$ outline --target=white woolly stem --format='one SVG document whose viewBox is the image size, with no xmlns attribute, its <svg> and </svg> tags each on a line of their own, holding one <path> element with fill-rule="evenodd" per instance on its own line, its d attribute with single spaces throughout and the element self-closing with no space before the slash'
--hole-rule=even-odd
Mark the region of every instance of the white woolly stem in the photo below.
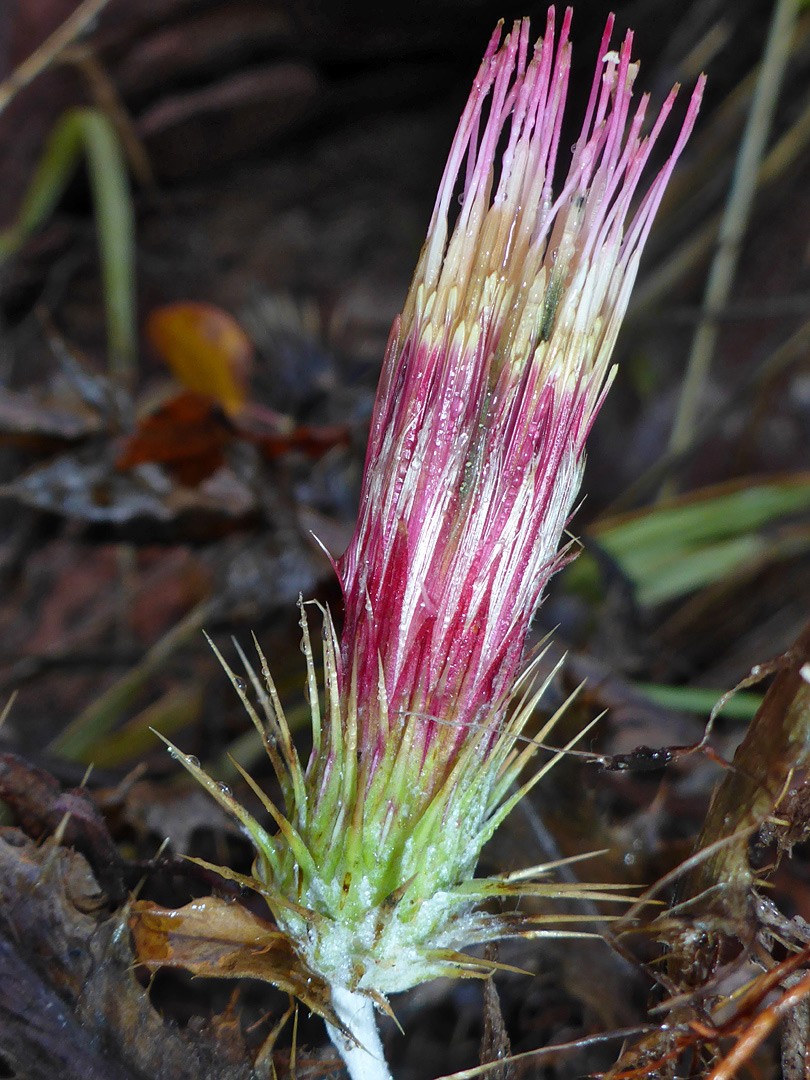
<svg viewBox="0 0 810 1080">
<path fill-rule="evenodd" d="M 355 1038 L 351 1039 L 331 1024 L 326 1024 L 330 1038 L 342 1057 L 352 1080 L 392 1080 L 385 1058 L 375 1019 L 373 1002 L 365 995 L 340 987 L 332 987 L 332 1005 L 338 1017 Z"/>
</svg>

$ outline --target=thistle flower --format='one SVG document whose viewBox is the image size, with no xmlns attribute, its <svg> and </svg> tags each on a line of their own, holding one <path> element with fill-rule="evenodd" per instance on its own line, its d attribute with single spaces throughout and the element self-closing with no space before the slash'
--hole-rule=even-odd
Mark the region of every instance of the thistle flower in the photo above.
<svg viewBox="0 0 810 1080">
<path fill-rule="evenodd" d="M 530 53 L 528 20 L 517 23 L 501 43 L 501 27 L 493 33 L 454 139 L 420 260 L 403 312 L 392 329 L 373 416 L 357 529 L 337 567 L 346 605 L 341 639 L 323 611 L 324 700 L 321 705 L 307 619 L 301 607 L 314 746 L 306 768 L 299 762 L 264 658 L 260 679 L 242 657 L 265 718 L 261 720 L 239 680 L 228 670 L 266 744 L 286 802 L 283 812 L 246 776 L 275 826 L 272 835 L 184 755 L 179 758 L 245 826 L 257 851 L 252 877 L 238 879 L 263 895 L 275 921 L 266 938 L 283 958 L 263 975 L 298 994 L 322 1014 L 354 1077 L 387 1076 L 373 1018 L 374 1006 L 387 1010 L 386 996 L 440 975 L 487 976 L 495 965 L 462 952 L 466 946 L 509 935 L 553 933 L 539 917 L 494 913 L 480 905 L 496 895 L 559 896 L 567 887 L 544 880 L 545 867 L 489 878 L 474 878 L 480 850 L 515 804 L 550 766 L 522 779 L 536 745 L 517 741 L 542 692 L 523 657 L 527 630 L 548 579 L 560 564 L 559 542 L 580 486 L 586 437 L 611 379 L 610 359 L 644 245 L 669 177 L 694 124 L 702 88 L 698 83 L 672 153 L 634 210 L 634 197 L 645 165 L 678 91 L 674 88 L 645 136 L 646 96 L 630 110 L 635 74 L 629 32 L 618 52 L 609 51 L 612 17 L 606 25 L 588 106 L 566 178 L 556 191 L 553 184 L 570 63 L 570 8 L 556 40 L 551 7 L 545 34 Z M 203 970 L 173 939 L 159 912 L 141 907 L 134 924 L 142 957 Z M 576 895 L 615 899 L 604 887 L 580 886 Z M 450 212 L 460 185 L 461 207 L 451 230 Z M 167 938 L 159 958 L 154 935 Z"/>
</svg>

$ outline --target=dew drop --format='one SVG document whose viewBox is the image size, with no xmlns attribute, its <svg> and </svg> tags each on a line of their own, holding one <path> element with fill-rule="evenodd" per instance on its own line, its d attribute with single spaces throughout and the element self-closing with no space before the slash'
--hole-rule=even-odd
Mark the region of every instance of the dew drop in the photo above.
<svg viewBox="0 0 810 1080">
<path fill-rule="evenodd" d="M 247 685 L 245 679 L 241 677 L 235 676 L 234 681 L 236 687 L 239 691 L 244 692 Z"/>
<path fill-rule="evenodd" d="M 229 796 L 231 796 L 232 792 L 230 787 L 223 783 L 217 783 L 217 787 L 222 794 Z"/>
<path fill-rule="evenodd" d="M 198 758 L 192 755 L 186 755 L 185 759 L 188 764 L 195 768 L 199 768 L 200 762 Z"/>
</svg>

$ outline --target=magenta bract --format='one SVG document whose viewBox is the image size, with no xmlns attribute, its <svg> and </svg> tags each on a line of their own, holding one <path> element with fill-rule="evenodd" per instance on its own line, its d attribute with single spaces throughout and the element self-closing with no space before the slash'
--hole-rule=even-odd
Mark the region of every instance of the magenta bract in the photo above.
<svg viewBox="0 0 810 1080">
<path fill-rule="evenodd" d="M 338 567 L 345 598 L 341 680 L 356 683 L 360 746 L 373 755 L 383 754 L 388 729 L 408 715 L 422 715 L 423 754 L 438 746 L 451 757 L 473 726 L 490 725 L 494 738 L 521 665 L 527 629 L 547 581 L 560 562 L 559 543 L 580 483 L 585 439 L 610 379 L 609 361 L 647 236 L 665 187 L 694 123 L 704 80 L 694 90 L 674 149 L 637 204 L 633 203 L 645 164 L 677 94 L 674 88 L 645 136 L 646 95 L 631 114 L 632 88 L 638 65 L 631 62 L 632 34 L 628 32 L 618 52 L 609 51 L 613 17 L 605 28 L 589 103 L 566 176 L 555 193 L 553 184 L 570 66 L 570 8 L 555 42 L 553 7 L 543 36 L 530 55 L 528 19 L 517 23 L 501 44 L 500 26 L 490 41 L 454 139 L 417 271 L 403 313 L 393 326 L 374 410 L 357 529 Z M 462 202 L 450 234 L 450 215 L 458 193 Z M 381 672 L 387 708 L 378 708 Z"/>
</svg>

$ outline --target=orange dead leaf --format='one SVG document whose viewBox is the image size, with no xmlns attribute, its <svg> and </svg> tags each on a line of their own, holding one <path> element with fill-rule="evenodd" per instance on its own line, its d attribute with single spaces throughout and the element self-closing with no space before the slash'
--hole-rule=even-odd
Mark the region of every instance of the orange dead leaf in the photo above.
<svg viewBox="0 0 810 1080">
<path fill-rule="evenodd" d="M 184 391 L 168 401 L 154 413 L 140 420 L 135 431 L 126 441 L 116 463 L 117 468 L 123 470 L 148 462 L 162 463 L 171 469 L 181 483 L 193 486 L 212 474 L 223 462 L 225 448 L 233 437 L 233 431 L 226 418 L 208 396 Z"/>
<path fill-rule="evenodd" d="M 346 425 L 325 425 L 321 426 L 301 425 L 287 432 L 283 431 L 271 434 L 255 434 L 251 431 L 246 435 L 259 446 L 264 456 L 270 459 L 282 456 L 292 450 L 297 450 L 310 458 L 317 459 L 335 446 L 345 446 L 350 444 L 350 432 Z"/>
<path fill-rule="evenodd" d="M 165 966 L 182 968 L 198 976 L 221 978 L 250 978 L 266 981 L 299 998 L 305 1006 L 342 1030 L 343 1026 L 333 1011 L 329 986 L 321 977 L 309 969 L 291 945 L 289 938 L 272 923 L 257 916 L 239 903 L 214 897 L 195 900 L 180 909 L 166 909 L 146 900 L 133 903 L 129 922 L 139 963 L 154 971 Z"/>
<path fill-rule="evenodd" d="M 229 415 L 237 415 L 245 403 L 250 372 L 254 356 L 254 345 L 231 315 L 214 305 L 186 302 L 172 304 L 153 309 L 146 322 L 146 335 L 151 345 L 186 389 L 215 399 Z"/>
</svg>

